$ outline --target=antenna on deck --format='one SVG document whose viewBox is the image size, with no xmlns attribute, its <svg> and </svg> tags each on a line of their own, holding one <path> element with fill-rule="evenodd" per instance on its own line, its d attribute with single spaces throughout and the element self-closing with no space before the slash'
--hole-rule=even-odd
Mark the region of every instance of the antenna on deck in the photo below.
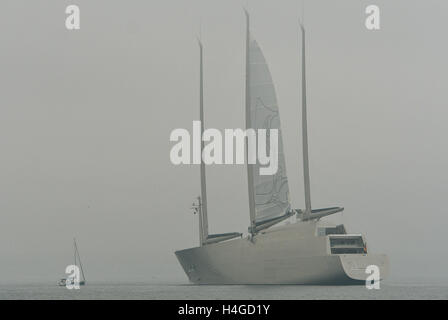
<svg viewBox="0 0 448 320">
<path fill-rule="evenodd" d="M 193 214 L 198 214 L 199 226 L 199 246 L 202 246 L 204 242 L 203 225 L 202 206 L 201 198 L 199 195 L 197 198 L 198 202 L 197 204 L 193 202 L 191 208 L 193 210 Z"/>
</svg>

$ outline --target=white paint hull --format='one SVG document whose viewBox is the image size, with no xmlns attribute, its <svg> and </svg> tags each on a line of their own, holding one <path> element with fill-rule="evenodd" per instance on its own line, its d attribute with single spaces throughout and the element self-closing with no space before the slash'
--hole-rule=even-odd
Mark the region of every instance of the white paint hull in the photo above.
<svg viewBox="0 0 448 320">
<path fill-rule="evenodd" d="M 330 254 L 328 236 L 317 236 L 316 227 L 319 222 L 311 221 L 297 223 L 269 229 L 258 234 L 252 241 L 248 239 L 236 239 L 219 243 L 177 251 L 175 253 L 190 281 L 197 284 L 364 284 L 367 276 L 364 269 L 369 265 L 377 265 L 380 269 L 380 275 L 382 279 L 387 276 L 389 267 L 387 255 L 357 254 Z"/>
</svg>

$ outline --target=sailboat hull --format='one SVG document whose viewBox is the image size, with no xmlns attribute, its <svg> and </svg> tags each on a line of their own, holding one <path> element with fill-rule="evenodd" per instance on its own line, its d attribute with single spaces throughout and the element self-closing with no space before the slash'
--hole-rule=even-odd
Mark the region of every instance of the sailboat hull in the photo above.
<svg viewBox="0 0 448 320">
<path fill-rule="evenodd" d="M 175 253 L 186 274 L 191 282 L 197 284 L 299 284 L 318 285 L 322 284 L 345 285 L 364 284 L 368 275 L 365 270 L 368 265 L 378 265 L 381 279 L 388 275 L 388 259 L 386 255 L 359 254 L 329 254 L 329 243 L 328 236 L 318 236 L 316 232 L 317 222 L 311 221 L 279 227 L 260 233 L 253 239 L 237 239 L 205 246 L 181 250 Z"/>
<path fill-rule="evenodd" d="M 58 283 L 59 286 L 61 286 L 65 287 L 67 284 L 67 279 L 61 279 Z M 80 286 L 81 286 L 85 285 L 85 281 L 81 281 L 77 284 Z M 70 284 L 74 284 L 74 283 L 71 279 L 69 283 Z"/>
</svg>

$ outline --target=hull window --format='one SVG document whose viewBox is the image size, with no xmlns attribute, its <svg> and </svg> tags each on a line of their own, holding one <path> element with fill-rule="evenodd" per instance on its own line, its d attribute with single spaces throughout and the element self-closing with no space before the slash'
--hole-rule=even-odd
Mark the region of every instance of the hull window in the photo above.
<svg viewBox="0 0 448 320">
<path fill-rule="evenodd" d="M 362 254 L 367 253 L 366 247 L 364 242 L 361 236 L 344 236 L 342 237 L 330 237 L 330 245 L 332 254 Z"/>
<path fill-rule="evenodd" d="M 333 235 L 346 234 L 346 231 L 344 225 L 337 225 L 339 226 L 331 227 L 322 227 L 318 228 L 318 235 L 320 236 Z"/>
</svg>

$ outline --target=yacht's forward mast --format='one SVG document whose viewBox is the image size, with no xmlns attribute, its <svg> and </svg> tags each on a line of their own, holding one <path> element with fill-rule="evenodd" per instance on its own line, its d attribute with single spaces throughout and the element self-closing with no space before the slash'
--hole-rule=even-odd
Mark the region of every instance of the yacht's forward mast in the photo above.
<svg viewBox="0 0 448 320">
<path fill-rule="evenodd" d="M 201 194 L 198 198 L 198 204 L 193 204 L 193 208 L 198 215 L 199 225 L 199 245 L 201 246 L 226 240 L 241 236 L 241 233 L 231 233 L 215 234 L 209 235 L 208 224 L 207 198 L 206 177 L 205 163 L 202 160 L 202 155 L 204 148 L 204 142 L 201 137 L 201 147 L 200 172 Z M 200 74 L 199 107 L 200 120 L 201 124 L 200 131 L 200 135 L 202 138 L 204 131 L 204 110 L 203 69 L 203 46 L 200 38 L 198 41 L 199 46 L 200 64 Z"/>
<path fill-rule="evenodd" d="M 200 212 L 199 219 L 202 215 L 202 230 L 200 230 L 202 237 L 201 246 L 208 237 L 208 221 L 207 202 L 206 183 L 206 179 L 205 164 L 201 159 L 200 164 L 201 195 L 201 199 L 199 199 Z M 199 102 L 201 129 L 201 137 L 203 136 L 204 128 L 204 113 L 203 76 L 203 48 L 202 44 L 200 40 L 198 40 L 200 52 L 200 83 Z M 201 157 L 204 147 L 204 142 L 201 138 Z"/>
</svg>

